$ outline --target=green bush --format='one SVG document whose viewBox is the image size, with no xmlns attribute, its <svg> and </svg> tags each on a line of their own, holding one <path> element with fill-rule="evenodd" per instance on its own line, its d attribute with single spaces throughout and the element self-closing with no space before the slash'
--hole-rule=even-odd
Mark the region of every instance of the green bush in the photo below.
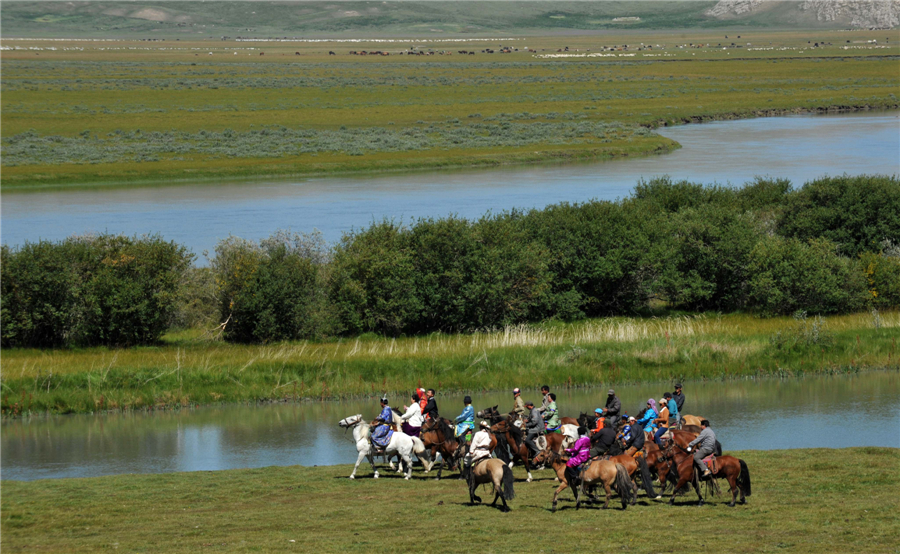
<svg viewBox="0 0 900 554">
<path fill-rule="evenodd" d="M 327 295 L 327 271 L 328 251 L 320 235 L 305 235 L 280 232 L 258 243 L 230 237 L 218 243 L 211 265 L 218 292 L 220 317 L 224 323 L 224 339 L 234 342 L 262 342 L 310 338 L 322 338 L 337 332 L 336 321 L 331 312 Z"/>
<path fill-rule="evenodd" d="M 768 237 L 758 243 L 751 253 L 748 268 L 750 279 L 748 287 L 750 305 L 765 315 L 784 315 L 802 310 L 814 314 L 841 313 L 864 309 L 868 300 L 865 277 L 855 261 L 838 255 L 836 245 L 825 239 L 815 239 L 805 242 L 792 238 Z"/>
<path fill-rule="evenodd" d="M 882 252 L 865 252 L 860 255 L 860 262 L 862 270 L 865 276 L 872 304 L 877 308 L 889 308 L 900 307 L 900 257 Z"/>
<path fill-rule="evenodd" d="M 193 257 L 185 248 L 156 236 L 133 238 L 106 234 L 97 236 L 74 237 L 58 243 L 43 242 L 26 245 L 17 250 L 3 249 L 2 305 L 3 309 L 3 344 L 9 346 L 33 346 L 94 345 L 125 346 L 154 343 L 167 329 L 179 297 L 178 286 Z"/>
<path fill-rule="evenodd" d="M 669 223 L 670 227 L 667 268 L 659 284 L 670 303 L 691 310 L 703 311 L 707 310 L 726 311 L 741 309 L 745 305 L 750 253 L 764 234 L 756 217 L 751 212 L 744 212 L 726 205 L 707 204 L 694 208 L 687 208 L 671 216 Z"/>
<path fill-rule="evenodd" d="M 409 234 L 400 226 L 390 220 L 372 224 L 366 229 L 346 234 L 336 248 L 331 270 L 331 296 L 339 318 L 344 328 L 351 333 L 374 332 L 392 335 L 399 335 L 415 325 L 423 309 L 423 303 L 416 289 L 416 271 L 413 251 L 409 244 Z"/>
<path fill-rule="evenodd" d="M 2 269 L 0 284 L 0 322 L 3 346 L 59 347 L 69 343 L 76 323 L 79 319 L 79 291 L 82 277 L 72 262 L 71 255 L 74 245 L 69 241 L 57 244 L 45 241 L 28 243 L 16 250 L 4 245 L 0 254 Z"/>
<path fill-rule="evenodd" d="M 801 189 L 787 196 L 785 206 L 778 223 L 778 231 L 782 236 L 798 238 L 802 241 L 822 236 L 839 245 L 842 254 L 854 257 L 864 251 L 877 252 L 885 239 L 900 244 L 900 180 L 895 176 L 864 175 L 852 177 L 844 175 L 840 177 L 828 177 L 806 183 Z"/>
</svg>

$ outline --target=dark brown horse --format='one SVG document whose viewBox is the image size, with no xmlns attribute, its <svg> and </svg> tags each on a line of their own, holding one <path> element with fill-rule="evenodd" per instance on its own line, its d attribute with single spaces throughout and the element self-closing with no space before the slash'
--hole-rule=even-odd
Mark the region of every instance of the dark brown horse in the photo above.
<svg viewBox="0 0 900 554">
<path fill-rule="evenodd" d="M 504 436 L 512 453 L 511 465 L 518 461 L 522 462 L 526 470 L 528 476 L 526 482 L 532 482 L 530 459 L 531 453 L 524 441 L 524 437 L 521 430 L 512 424 L 513 417 L 508 419 L 500 422 L 491 426 L 491 432 L 495 434 L 499 434 Z"/>
</svg>

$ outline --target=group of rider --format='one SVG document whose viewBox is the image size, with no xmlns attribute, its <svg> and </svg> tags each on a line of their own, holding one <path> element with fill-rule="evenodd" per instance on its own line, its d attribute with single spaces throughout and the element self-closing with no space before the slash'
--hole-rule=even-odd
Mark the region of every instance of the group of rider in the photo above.
<svg viewBox="0 0 900 554">
<path fill-rule="evenodd" d="M 629 456 L 641 457 L 645 443 L 645 432 L 649 432 L 657 444 L 661 444 L 664 435 L 671 429 L 679 427 L 685 398 L 682 387 L 679 382 L 674 388 L 674 393 L 666 392 L 660 400 L 648 399 L 646 406 L 637 416 L 628 416 L 622 410 L 621 402 L 613 389 L 609 389 L 605 407 L 596 409 L 596 426 L 590 431 L 584 426 L 578 427 L 578 436 L 568 450 L 567 477 L 575 478 L 578 467 L 592 458 L 609 454 L 617 444 Z M 555 396 L 545 384 L 541 389 L 543 396 L 541 406 L 536 407 L 533 402 L 522 400 L 520 388 L 513 389 L 514 406 L 510 414 L 517 415 L 517 425 L 524 427 L 526 444 L 533 454 L 538 454 L 538 438 L 546 433 L 561 432 L 562 426 Z M 490 423 L 481 420 L 479 432 L 475 432 L 475 414 L 470 396 L 465 396 L 463 412 L 454 419 L 456 436 L 462 443 L 470 439 L 469 450 L 472 463 L 491 456 Z M 418 437 L 424 428 L 439 418 L 434 389 L 418 388 L 411 397 L 411 403 L 400 417 L 402 431 L 408 435 Z M 688 451 L 693 453 L 694 462 L 705 478 L 709 471 L 701 460 L 715 451 L 716 438 L 707 420 L 702 420 L 700 435 L 689 444 Z M 382 411 L 372 424 L 375 428 L 372 434 L 373 444 L 383 448 L 389 440 L 394 416 L 386 396 L 381 399 Z"/>
</svg>

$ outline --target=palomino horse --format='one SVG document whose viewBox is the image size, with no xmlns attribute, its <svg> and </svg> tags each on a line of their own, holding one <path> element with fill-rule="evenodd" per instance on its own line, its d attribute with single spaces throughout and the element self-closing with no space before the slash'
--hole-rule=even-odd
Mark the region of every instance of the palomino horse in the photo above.
<svg viewBox="0 0 900 554">
<path fill-rule="evenodd" d="M 502 506 L 501 511 L 506 512 L 510 511 L 506 501 L 514 499 L 514 479 L 512 471 L 507 464 L 496 458 L 488 458 L 477 463 L 467 471 L 467 479 L 469 486 L 470 501 L 472 505 L 483 500 L 475 494 L 476 487 L 481 484 L 492 483 L 495 495 L 491 506 L 495 506 L 498 498 L 502 500 Z"/>
<path fill-rule="evenodd" d="M 712 479 L 727 479 L 732 497 L 729 507 L 734 507 L 739 493 L 741 504 L 746 504 L 746 496 L 751 496 L 751 484 L 749 470 L 744 461 L 732 456 L 716 456 L 716 463 L 719 471 L 712 475 Z M 675 449 L 673 459 L 667 476 L 668 480 L 674 483 L 675 487 L 669 504 L 674 505 L 674 500 L 678 493 L 690 482 L 694 487 L 698 496 L 698 505 L 703 505 L 704 501 L 700 492 L 699 481 L 699 476 L 693 463 L 693 457 L 688 453 Z M 716 491 L 715 486 L 711 490 Z"/>
<path fill-rule="evenodd" d="M 632 498 L 632 486 L 625 467 L 612 461 L 595 459 L 582 474 L 582 487 L 571 487 L 576 501 L 576 511 L 580 506 L 580 498 L 579 489 L 585 491 L 590 487 L 603 484 L 606 494 L 606 501 L 602 509 L 607 509 L 614 489 L 620 496 L 623 510 L 627 508 L 628 503 Z M 538 454 L 534 461 L 550 464 L 556 472 L 560 483 L 554 494 L 552 504 L 552 512 L 556 511 L 559 493 L 569 486 L 565 477 L 566 462 L 568 458 L 551 451 L 545 450 Z M 588 493 L 592 501 L 598 500 Z"/>
<path fill-rule="evenodd" d="M 508 465 L 512 466 L 516 460 L 522 461 L 527 473 L 527 478 L 526 482 L 530 482 L 534 479 L 531 474 L 531 467 L 529 461 L 531 453 L 524 441 L 523 432 L 508 421 L 502 421 L 490 427 L 492 433 L 504 435 L 512 453 L 512 459 Z"/>
<path fill-rule="evenodd" d="M 378 479 L 379 475 L 374 463 L 374 454 L 370 439 L 370 425 L 362 419 L 361 413 L 342 419 L 338 425 L 346 429 L 352 429 L 359 455 L 349 479 L 354 479 L 358 467 L 364 458 L 368 457 L 374 473 L 374 478 Z M 406 464 L 407 469 L 406 480 L 410 479 L 412 471 L 411 455 L 414 451 L 418 456 L 423 456 L 425 451 L 424 445 L 420 439 L 406 435 L 401 432 L 394 432 L 385 451 L 388 456 L 396 453 L 400 455 L 402 462 Z"/>
<path fill-rule="evenodd" d="M 701 422 L 704 418 L 700 416 L 688 415 L 687 414 L 680 416 L 683 421 L 683 425 L 688 425 L 695 426 L 699 428 L 701 426 Z"/>
</svg>

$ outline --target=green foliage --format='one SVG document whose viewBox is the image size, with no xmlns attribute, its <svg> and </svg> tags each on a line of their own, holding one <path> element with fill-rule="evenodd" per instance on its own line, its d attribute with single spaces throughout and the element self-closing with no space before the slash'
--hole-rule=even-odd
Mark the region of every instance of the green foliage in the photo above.
<svg viewBox="0 0 900 554">
<path fill-rule="evenodd" d="M 746 288 L 749 277 L 748 264 L 751 252 L 763 235 L 757 219 L 752 213 L 739 211 L 730 205 L 709 203 L 698 207 L 685 209 L 670 218 L 670 247 L 667 251 L 668 256 L 667 271 L 661 281 L 661 287 L 670 302 L 690 310 L 704 311 L 708 310 L 729 311 L 744 308 L 746 301 Z"/>
<path fill-rule="evenodd" d="M 416 288 L 415 262 L 408 235 L 401 226 L 391 221 L 375 222 L 365 230 L 355 231 L 345 235 L 336 249 L 332 266 L 331 294 L 342 324 L 350 332 L 357 333 L 370 331 L 395 335 L 400 334 L 413 325 L 424 306 Z"/>
<path fill-rule="evenodd" d="M 892 255 L 888 252 L 865 252 L 860 255 L 860 264 L 866 279 L 868 291 L 871 296 L 871 303 L 877 307 L 893 307 L 900 306 L 900 256 Z"/>
<path fill-rule="evenodd" d="M 258 244 L 231 237 L 218 244 L 212 266 L 218 290 L 220 316 L 225 323 L 224 337 L 233 342 L 262 342 L 309 338 L 320 338 L 334 334 L 336 327 L 328 303 L 326 281 L 328 251 L 320 235 L 304 235 L 279 232 Z"/>
<path fill-rule="evenodd" d="M 784 236 L 797 238 L 803 241 L 822 236 L 839 245 L 842 253 L 854 257 L 865 251 L 878 251 L 883 240 L 900 241 L 900 179 L 896 176 L 873 175 L 845 176 L 829 177 L 806 183 L 802 188 L 787 197 L 783 213 L 778 223 L 778 233 Z"/>
<path fill-rule="evenodd" d="M 17 250 L 4 248 L 2 289 L 3 321 L 2 339 L 4 346 L 116 345 L 126 346 L 155 343 L 168 327 L 179 297 L 178 286 L 193 257 L 184 247 L 155 236 L 136 238 L 111 235 L 74 237 L 58 243 L 43 242 L 28 244 Z"/>
<path fill-rule="evenodd" d="M 735 195 L 735 190 L 717 185 L 707 186 L 700 183 L 692 183 L 686 180 L 674 182 L 668 176 L 652 179 L 648 182 L 642 180 L 635 186 L 633 198 L 647 206 L 651 206 L 666 212 L 677 212 L 685 208 L 696 207 L 708 203 L 722 204 L 732 201 Z"/>
<path fill-rule="evenodd" d="M 775 333 L 769 340 L 770 346 L 775 351 L 784 352 L 788 351 L 803 352 L 813 347 L 821 350 L 832 346 L 836 340 L 834 334 L 826 330 L 826 320 L 821 316 L 817 316 L 810 321 L 806 312 L 801 310 L 794 314 L 795 326 Z"/>
<path fill-rule="evenodd" d="M 864 276 L 854 261 L 838 255 L 836 245 L 828 240 L 819 238 L 804 242 L 794 238 L 768 237 L 758 243 L 751 253 L 748 271 L 750 276 L 749 293 L 752 305 L 765 315 L 786 314 L 802 310 L 815 314 L 824 314 L 848 312 L 865 308 L 868 295 Z"/>
</svg>

